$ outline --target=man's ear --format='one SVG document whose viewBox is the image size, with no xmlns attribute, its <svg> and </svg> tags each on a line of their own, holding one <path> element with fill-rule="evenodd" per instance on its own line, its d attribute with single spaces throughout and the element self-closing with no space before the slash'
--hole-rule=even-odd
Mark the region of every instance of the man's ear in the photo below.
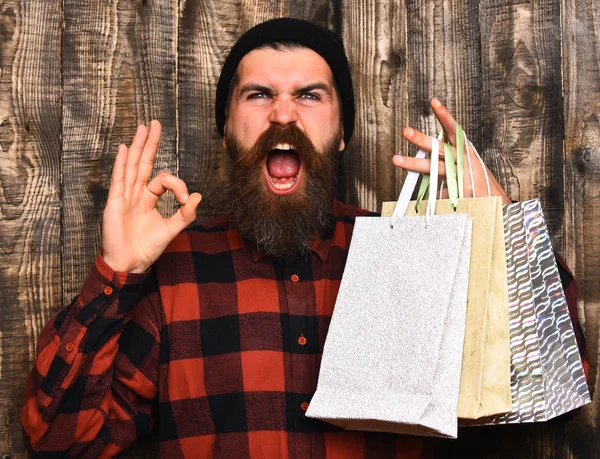
<svg viewBox="0 0 600 459">
<path fill-rule="evenodd" d="M 224 131 L 222 140 L 222 144 L 223 148 L 227 149 L 226 135 L 227 125 L 227 118 L 226 118 L 223 130 Z"/>
<path fill-rule="evenodd" d="M 345 149 L 344 134 L 343 127 L 342 130 L 340 143 L 338 147 L 338 151 L 341 152 Z"/>
</svg>

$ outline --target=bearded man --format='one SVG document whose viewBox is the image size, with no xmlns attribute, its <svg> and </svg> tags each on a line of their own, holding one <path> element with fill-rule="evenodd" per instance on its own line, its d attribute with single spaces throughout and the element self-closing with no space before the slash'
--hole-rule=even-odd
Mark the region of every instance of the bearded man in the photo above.
<svg viewBox="0 0 600 459">
<path fill-rule="evenodd" d="M 189 192 L 181 180 L 163 172 L 150 181 L 161 125 L 140 126 L 130 147 L 119 145 L 102 226 L 102 249 L 78 297 L 49 322 L 39 338 L 37 362 L 26 384 L 22 417 L 29 452 L 40 457 L 113 456 L 155 427 L 159 433 L 161 457 L 284 458 L 422 457 L 431 453 L 422 439 L 386 434 L 345 431 L 304 415 L 316 386 L 322 350 L 344 267 L 355 216 L 370 214 L 334 200 L 336 158 L 351 138 L 354 126 L 354 98 L 348 63 L 340 40 L 332 33 L 309 22 L 279 18 L 256 26 L 241 37 L 225 60 L 216 95 L 216 120 L 225 147 L 233 159 L 230 212 L 217 220 L 182 231 L 194 220 L 201 195 Z M 163 218 L 154 206 L 167 189 L 173 192 L 182 206 L 171 218 Z M 431 105 L 453 145 L 454 120 L 438 100 Z M 431 149 L 431 138 L 407 127 L 405 137 L 421 149 Z M 426 161 L 395 157 L 395 164 L 418 172 L 429 169 Z M 492 180 L 493 192 L 510 202 L 496 181 Z M 481 171 L 475 171 L 477 186 L 484 186 Z"/>
</svg>

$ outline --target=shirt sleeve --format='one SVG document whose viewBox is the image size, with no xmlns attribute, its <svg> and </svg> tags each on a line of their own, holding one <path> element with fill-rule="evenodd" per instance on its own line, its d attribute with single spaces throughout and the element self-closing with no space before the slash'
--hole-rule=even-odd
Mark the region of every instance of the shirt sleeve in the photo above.
<svg viewBox="0 0 600 459">
<path fill-rule="evenodd" d="M 555 256 L 560 277 L 564 292 L 578 347 L 579 352 L 581 357 L 586 380 L 589 381 L 589 357 L 585 338 L 578 314 L 578 288 L 576 280 L 563 259 L 555 252 Z"/>
<path fill-rule="evenodd" d="M 23 398 L 22 421 L 26 446 L 33 457 L 54 457 L 53 453 L 68 452 L 68 457 L 87 457 L 112 456 L 127 447 L 137 438 L 151 430 L 155 418 L 157 391 L 157 379 L 160 348 L 161 311 L 156 278 L 152 270 L 143 274 L 115 273 L 99 255 L 79 294 L 71 304 L 61 309 L 45 326 L 38 340 L 35 365 L 26 382 Z"/>
</svg>

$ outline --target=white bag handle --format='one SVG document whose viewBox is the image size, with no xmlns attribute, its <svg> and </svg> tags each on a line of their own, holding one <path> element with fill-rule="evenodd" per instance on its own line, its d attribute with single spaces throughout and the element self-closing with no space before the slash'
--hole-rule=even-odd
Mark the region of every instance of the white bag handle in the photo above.
<svg viewBox="0 0 600 459">
<path fill-rule="evenodd" d="M 403 217 L 409 205 L 411 197 L 414 191 L 420 173 L 409 170 L 399 196 L 396 206 L 391 219 L 392 228 L 399 217 Z M 438 166 L 440 142 L 437 138 L 431 136 L 432 142 L 430 174 L 429 195 L 426 214 L 427 217 L 435 214 L 435 196 L 438 180 Z M 423 159 L 426 157 L 426 152 L 420 149 L 417 153 L 416 158 Z"/>
<path fill-rule="evenodd" d="M 471 142 L 467 138 L 466 134 L 464 134 L 465 146 L 465 154 L 467 159 L 469 174 L 472 190 L 472 197 L 476 197 L 476 193 L 475 188 L 471 160 L 468 148 L 470 144 L 470 146 L 473 150 L 477 158 L 481 165 L 484 175 L 488 196 L 489 198 L 491 195 L 491 191 L 488 173 L 485 165 L 477 150 Z"/>
<path fill-rule="evenodd" d="M 404 216 L 408 207 L 417 182 L 420 175 L 420 173 L 413 171 L 408 171 L 392 216 L 392 221 L 395 222 L 398 214 Z M 419 149 L 415 157 L 418 159 L 426 159 L 427 153 L 423 150 Z"/>
</svg>

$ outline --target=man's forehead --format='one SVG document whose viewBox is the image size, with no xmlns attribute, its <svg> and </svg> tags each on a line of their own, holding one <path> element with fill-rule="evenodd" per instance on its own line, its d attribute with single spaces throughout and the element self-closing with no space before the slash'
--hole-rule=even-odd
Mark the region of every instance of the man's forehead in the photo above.
<svg viewBox="0 0 600 459">
<path fill-rule="evenodd" d="M 307 83 L 323 82 L 333 86 L 333 75 L 330 67 L 323 57 L 311 49 L 303 47 L 277 49 L 267 48 L 260 48 L 253 50 L 244 56 L 238 65 L 237 74 L 237 84 L 256 83 L 266 84 L 270 82 L 274 84 L 286 82 L 291 84 L 296 83 L 303 85 Z"/>
</svg>

